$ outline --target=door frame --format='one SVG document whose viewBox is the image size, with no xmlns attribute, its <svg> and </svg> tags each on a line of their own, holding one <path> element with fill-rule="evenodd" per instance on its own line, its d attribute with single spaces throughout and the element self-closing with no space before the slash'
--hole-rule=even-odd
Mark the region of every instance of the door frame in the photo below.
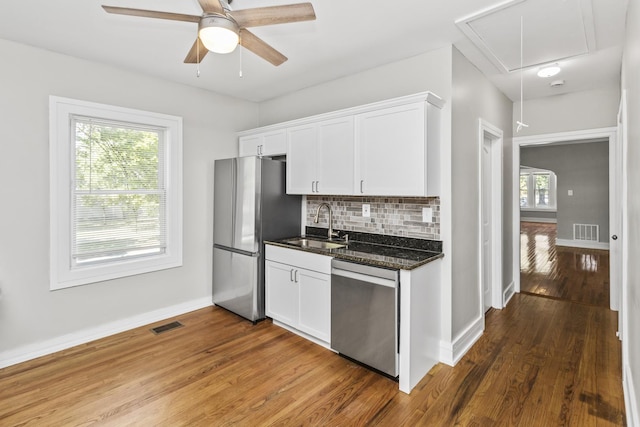
<svg viewBox="0 0 640 427">
<path fill-rule="evenodd" d="M 562 142 L 588 142 L 595 139 L 608 139 L 609 149 L 609 215 L 610 235 L 620 234 L 619 226 L 617 219 L 618 209 L 611 194 L 616 194 L 616 183 L 621 182 L 621 171 L 615 167 L 616 151 L 618 142 L 616 127 L 601 128 L 527 136 L 513 138 L 512 167 L 512 198 L 513 202 L 511 207 L 513 224 L 512 225 L 513 251 L 512 257 L 513 263 L 513 280 L 515 292 L 520 292 L 520 221 L 519 188 L 520 147 L 546 145 Z M 610 278 L 615 277 L 616 281 L 610 279 L 610 306 L 612 310 L 617 310 L 619 306 L 620 284 L 618 279 L 620 272 L 614 272 L 610 271 Z M 610 260 L 610 266 L 615 264 Z M 610 258 L 612 253 L 610 250 Z"/>
<path fill-rule="evenodd" d="M 491 307 L 498 309 L 502 309 L 504 305 L 503 290 L 503 205 L 503 131 L 480 117 L 478 124 L 478 147 L 479 177 L 478 220 L 479 228 L 478 249 L 480 305 L 480 312 L 484 314 L 484 263 L 483 242 L 482 207 L 485 202 L 482 198 L 484 182 L 482 151 L 486 134 L 491 140 L 491 184 L 491 200 L 487 202 L 491 203 L 491 293 Z"/>
</svg>

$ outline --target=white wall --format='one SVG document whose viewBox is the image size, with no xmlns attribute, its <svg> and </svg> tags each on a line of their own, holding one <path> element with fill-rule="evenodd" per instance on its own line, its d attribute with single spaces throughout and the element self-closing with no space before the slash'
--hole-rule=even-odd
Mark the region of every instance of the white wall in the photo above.
<svg viewBox="0 0 640 427">
<path fill-rule="evenodd" d="M 600 128 L 615 126 L 620 96 L 620 88 L 616 86 L 611 87 L 558 95 L 543 98 L 531 99 L 524 102 L 524 111 L 523 120 L 530 126 L 522 130 L 515 135 L 515 120 L 513 126 L 513 134 L 518 137 L 551 133 Z M 520 118 L 520 102 L 514 102 L 513 107 L 513 117 Z"/>
<path fill-rule="evenodd" d="M 0 237 L 0 365 L 10 359 L 19 359 L 26 351 L 37 355 L 42 349 L 124 322 L 133 317 L 169 309 L 176 306 L 188 308 L 210 303 L 213 200 L 213 159 L 237 155 L 236 131 L 250 127 L 257 117 L 257 105 L 204 91 L 6 41 L 0 40 L 2 95 L 0 99 L 1 140 L 2 152 L 0 159 Z M 182 116 L 184 129 L 184 266 L 179 268 L 56 291 L 49 291 L 49 212 L 48 95 L 54 95 Z"/>
<path fill-rule="evenodd" d="M 640 257 L 640 195 L 637 190 L 640 186 L 640 122 L 638 118 L 640 114 L 640 75 L 640 5 L 638 1 L 628 2 L 626 38 L 622 70 L 622 86 L 626 91 L 627 96 L 628 138 L 628 153 L 627 157 L 628 185 L 627 199 L 628 203 L 628 232 L 624 233 L 628 244 L 628 276 L 625 278 L 628 284 L 628 297 L 623 310 L 628 316 L 628 339 L 626 345 L 629 356 L 622 360 L 629 364 L 623 366 L 625 379 L 625 391 L 631 391 L 627 408 L 628 420 L 632 415 L 635 427 L 640 425 L 638 409 L 640 405 L 640 265 L 638 261 Z"/>
<path fill-rule="evenodd" d="M 487 78 L 458 51 L 454 48 L 453 61 L 452 141 L 452 159 L 451 163 L 453 228 L 452 236 L 453 280 L 452 298 L 453 310 L 452 341 L 458 340 L 460 334 L 473 324 L 482 320 L 480 287 L 479 244 L 479 161 L 480 150 L 478 136 L 479 119 L 482 118 L 503 131 L 504 146 L 503 153 L 504 159 L 511 159 L 512 102 L 489 82 Z M 511 267 L 511 214 L 506 209 L 503 213 L 503 288 L 509 285 L 512 276 Z M 510 179 L 511 173 L 510 161 L 503 163 L 503 206 L 510 206 L 512 195 Z"/>
<path fill-rule="evenodd" d="M 260 118 L 257 127 L 314 115 L 424 91 L 430 91 L 447 100 L 449 99 L 451 82 L 450 65 L 450 46 L 396 62 L 392 63 L 305 89 L 260 103 Z"/>
</svg>

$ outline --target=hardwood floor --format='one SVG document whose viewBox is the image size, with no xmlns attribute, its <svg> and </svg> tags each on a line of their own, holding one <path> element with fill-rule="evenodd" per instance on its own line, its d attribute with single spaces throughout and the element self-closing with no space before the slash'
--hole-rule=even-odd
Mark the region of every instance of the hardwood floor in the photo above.
<svg viewBox="0 0 640 427">
<path fill-rule="evenodd" d="M 398 391 L 398 383 L 372 372 L 266 321 L 254 325 L 218 307 L 199 310 L 152 326 L 178 320 L 185 326 L 156 335 L 143 327 L 0 370 L 0 426 L 72 426 L 80 425 L 133 426 L 268 426 L 311 425 L 334 426 L 487 426 L 500 425 L 545 426 L 551 425 L 596 426 L 624 425 L 623 395 L 621 386 L 620 343 L 615 337 L 616 313 L 599 307 L 526 295 L 518 293 L 504 310 L 490 310 L 486 317 L 486 332 L 455 368 L 437 364 L 409 396 Z"/>
<path fill-rule="evenodd" d="M 609 252 L 605 250 L 584 249 L 567 247 L 556 247 L 556 224 L 521 222 L 521 291 L 533 294 L 604 307 L 609 307 L 610 284 L 609 279 Z"/>
</svg>

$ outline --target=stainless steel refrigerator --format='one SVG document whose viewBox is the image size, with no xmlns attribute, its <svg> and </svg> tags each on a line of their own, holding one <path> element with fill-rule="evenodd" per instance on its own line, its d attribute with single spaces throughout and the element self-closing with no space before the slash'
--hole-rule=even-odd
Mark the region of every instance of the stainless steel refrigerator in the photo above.
<svg viewBox="0 0 640 427">
<path fill-rule="evenodd" d="M 301 230 L 301 197 L 286 195 L 285 162 L 265 158 L 249 157 L 215 160 L 214 171 L 213 303 L 254 322 L 265 318 L 264 287 L 264 241 L 299 235 Z"/>
</svg>

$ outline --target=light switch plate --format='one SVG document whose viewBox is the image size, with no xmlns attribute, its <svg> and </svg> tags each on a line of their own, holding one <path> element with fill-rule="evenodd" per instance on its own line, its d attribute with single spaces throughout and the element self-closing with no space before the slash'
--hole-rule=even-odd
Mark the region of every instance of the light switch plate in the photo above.
<svg viewBox="0 0 640 427">
<path fill-rule="evenodd" d="M 370 217 L 370 205 L 368 204 L 363 204 L 362 207 L 362 216 L 365 217 Z"/>
<path fill-rule="evenodd" d="M 425 222 L 432 222 L 433 213 L 432 208 L 424 207 L 423 206 L 422 213 L 422 221 Z"/>
<path fill-rule="evenodd" d="M 573 196 L 573 190 L 568 190 L 568 196 Z"/>
</svg>

